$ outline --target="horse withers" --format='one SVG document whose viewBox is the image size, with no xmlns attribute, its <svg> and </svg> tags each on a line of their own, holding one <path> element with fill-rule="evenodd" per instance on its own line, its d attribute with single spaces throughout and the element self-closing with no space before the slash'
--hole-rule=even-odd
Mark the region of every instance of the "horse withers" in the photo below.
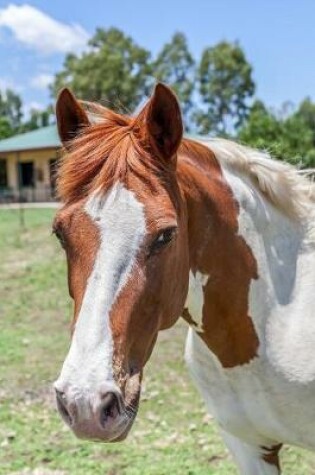
<svg viewBox="0 0 315 475">
<path fill-rule="evenodd" d="M 136 416 L 144 367 L 150 357 L 159 331 L 171 327 L 181 315 L 189 325 L 185 356 L 190 372 L 238 465 L 243 475 L 271 475 L 280 473 L 278 454 L 281 444 L 288 443 L 315 449 L 315 357 L 315 322 L 313 317 L 315 274 L 312 185 L 291 166 L 272 160 L 265 154 L 225 140 L 216 139 L 195 141 L 182 138 L 183 128 L 180 110 L 176 97 L 164 84 L 157 84 L 152 96 L 140 112 L 133 117 L 118 114 L 99 105 L 79 102 L 67 88 L 60 93 L 56 108 L 58 128 L 65 152 L 59 171 L 58 190 L 63 206 L 54 220 L 53 229 L 65 250 L 68 264 L 69 292 L 74 301 L 74 314 L 71 346 L 55 386 L 58 408 L 63 418 L 77 436 L 108 442 L 120 441 L 126 437 Z"/>
</svg>

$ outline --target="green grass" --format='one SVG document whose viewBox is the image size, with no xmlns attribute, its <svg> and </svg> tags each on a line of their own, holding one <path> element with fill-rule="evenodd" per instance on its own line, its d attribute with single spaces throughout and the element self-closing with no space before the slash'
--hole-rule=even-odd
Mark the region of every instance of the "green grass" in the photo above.
<svg viewBox="0 0 315 475">
<path fill-rule="evenodd" d="M 184 475 L 237 474 L 236 469 L 221 441 L 214 423 L 206 414 L 202 401 L 191 383 L 183 362 L 183 351 L 186 328 L 181 321 L 168 332 L 162 332 L 152 358 L 145 371 L 143 394 L 139 413 L 133 429 L 127 440 L 121 444 L 105 445 L 78 441 L 63 424 L 56 411 L 51 388 L 52 382 L 58 374 L 69 344 L 69 325 L 72 309 L 68 296 L 65 264 L 62 252 L 49 231 L 53 214 L 52 210 L 25 210 L 26 227 L 23 231 L 19 228 L 18 211 L 2 210 L 0 214 L 0 268 L 1 272 L 0 291 L 0 475 L 16 473 L 47 473 L 82 475 L 96 474 L 109 475 Z M 315 459 L 313 453 L 291 448 L 283 450 L 282 461 L 285 474 L 302 475 L 315 474 Z"/>
</svg>

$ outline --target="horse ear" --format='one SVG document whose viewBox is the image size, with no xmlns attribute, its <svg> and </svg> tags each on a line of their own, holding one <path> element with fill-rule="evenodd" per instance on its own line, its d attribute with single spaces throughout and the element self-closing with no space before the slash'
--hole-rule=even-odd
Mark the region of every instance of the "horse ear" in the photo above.
<svg viewBox="0 0 315 475">
<path fill-rule="evenodd" d="M 176 152 L 182 139 L 183 131 L 183 125 L 179 103 L 175 95 L 169 87 L 161 83 L 157 83 L 152 96 L 147 106 L 146 119 L 146 125 L 150 141 L 160 154 L 167 159 L 172 157 Z"/>
<path fill-rule="evenodd" d="M 72 93 L 67 87 L 61 90 L 58 96 L 56 104 L 56 114 L 58 131 L 61 141 L 67 149 L 69 145 L 69 141 L 75 138 L 83 127 L 88 126 L 90 123 L 87 115 L 83 108 Z"/>
</svg>

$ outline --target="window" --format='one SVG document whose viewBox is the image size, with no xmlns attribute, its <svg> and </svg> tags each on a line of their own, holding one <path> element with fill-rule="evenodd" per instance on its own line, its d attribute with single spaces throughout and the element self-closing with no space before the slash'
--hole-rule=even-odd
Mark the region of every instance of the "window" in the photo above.
<svg viewBox="0 0 315 475">
<path fill-rule="evenodd" d="M 33 162 L 24 162 L 19 164 L 20 178 L 20 185 L 23 187 L 30 187 L 34 186 L 34 166 Z"/>
<path fill-rule="evenodd" d="M 4 187 L 4 188 L 8 186 L 7 175 L 7 163 L 6 159 L 0 159 L 0 187 Z"/>
</svg>

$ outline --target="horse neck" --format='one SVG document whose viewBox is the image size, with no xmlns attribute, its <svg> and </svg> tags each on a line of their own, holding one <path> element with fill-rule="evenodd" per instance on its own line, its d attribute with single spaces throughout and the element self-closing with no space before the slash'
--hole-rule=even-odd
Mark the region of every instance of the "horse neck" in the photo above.
<svg viewBox="0 0 315 475">
<path fill-rule="evenodd" d="M 266 320 L 292 301 L 296 287 L 297 271 L 302 272 L 307 263 L 299 257 L 305 253 L 305 242 L 301 226 L 273 207 L 247 177 L 227 168 L 215 160 L 201 163 L 187 156 L 179 157 L 178 175 L 180 184 L 187 202 L 190 267 L 193 275 L 200 274 L 207 277 L 203 282 L 204 299 L 203 316 L 204 339 L 225 366 L 232 366 L 250 361 L 264 345 Z M 230 345 L 233 351 L 226 354 L 225 348 Z M 226 342 L 221 345 L 219 340 Z"/>
<path fill-rule="evenodd" d="M 315 329 L 314 312 L 315 298 L 314 294 L 315 282 L 315 250 L 311 215 L 308 223 L 301 220 L 291 218 L 269 203 L 267 199 L 243 176 L 238 175 L 232 171 L 226 171 L 225 175 L 237 200 L 241 204 L 238 218 L 239 234 L 244 237 L 257 263 L 257 279 L 251 281 L 248 299 L 248 308 L 259 342 L 258 354 L 268 359 L 274 369 L 287 380 L 294 381 L 305 384 L 315 380 L 315 362 L 313 356 L 315 341 Z"/>
<path fill-rule="evenodd" d="M 287 273 L 288 269 L 297 265 L 298 255 L 305 252 L 312 253 L 315 245 L 308 240 L 303 227 L 298 221 L 292 219 L 273 206 L 256 187 L 247 176 L 227 167 L 224 163 L 219 163 L 215 158 L 207 164 L 195 162 L 184 157 L 179 163 L 179 182 L 186 200 L 188 212 L 188 229 L 191 270 L 203 272 L 208 271 L 215 265 L 219 267 L 227 266 L 231 271 L 232 264 L 245 266 L 253 279 L 257 279 L 264 271 L 263 267 L 268 264 L 273 273 L 278 266 L 278 272 L 283 273 L 281 289 L 277 288 L 278 296 L 280 301 L 285 300 L 283 293 L 290 293 L 292 272 Z"/>
</svg>

